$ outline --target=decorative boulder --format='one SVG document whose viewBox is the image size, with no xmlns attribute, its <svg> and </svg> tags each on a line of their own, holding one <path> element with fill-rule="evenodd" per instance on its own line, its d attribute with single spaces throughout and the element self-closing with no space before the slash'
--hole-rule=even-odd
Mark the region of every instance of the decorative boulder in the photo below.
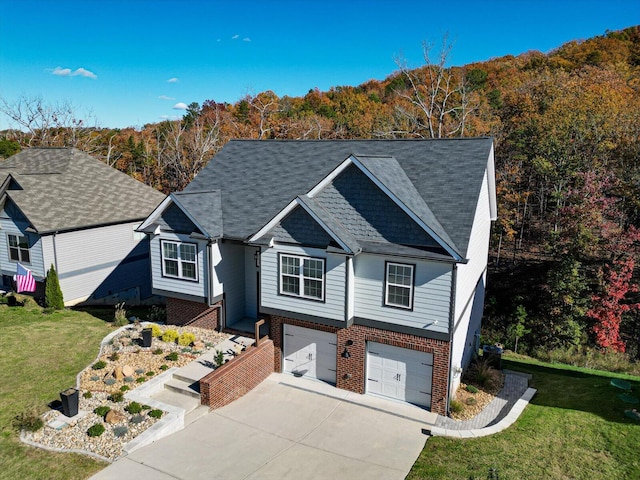
<svg viewBox="0 0 640 480">
<path fill-rule="evenodd" d="M 119 381 L 122 380 L 123 380 L 124 376 L 123 369 L 121 366 L 117 366 L 114 371 L 113 374 L 114 378 Z"/>
<path fill-rule="evenodd" d="M 122 373 L 124 377 L 130 377 L 134 376 L 135 371 L 134 370 L 131 366 L 126 365 L 122 367 Z"/>
<path fill-rule="evenodd" d="M 111 424 L 116 424 L 125 423 L 127 419 L 125 415 L 121 412 L 117 410 L 111 410 L 106 414 L 105 418 L 105 422 Z"/>
</svg>

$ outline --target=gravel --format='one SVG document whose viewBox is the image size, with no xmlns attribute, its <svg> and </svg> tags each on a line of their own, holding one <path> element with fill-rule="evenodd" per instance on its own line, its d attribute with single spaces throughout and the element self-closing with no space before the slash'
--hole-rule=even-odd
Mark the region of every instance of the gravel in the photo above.
<svg viewBox="0 0 640 480">
<path fill-rule="evenodd" d="M 208 350 L 215 349 L 216 345 L 230 336 L 216 331 L 192 327 L 161 326 L 162 330 L 173 329 L 179 333 L 190 332 L 195 334 L 198 348 L 182 347 L 174 343 L 168 343 L 154 337 L 151 348 L 139 347 L 142 325 L 131 325 L 104 346 L 99 357 L 79 375 L 79 388 L 80 392 L 79 409 L 81 413 L 87 412 L 72 425 L 65 425 L 58 429 L 48 426 L 56 420 L 64 422 L 70 420 L 57 410 L 51 410 L 44 414 L 45 427 L 36 432 L 23 432 L 21 437 L 29 444 L 55 450 L 78 451 L 110 461 L 114 461 L 122 454 L 124 446 L 159 420 L 148 416 L 149 409 L 142 411 L 144 419 L 141 423 L 131 423 L 132 415 L 125 411 L 128 401 L 114 402 L 107 399 L 111 393 L 120 392 L 123 385 L 127 385 L 131 391 L 141 384 L 135 379 L 140 378 L 149 379 L 162 372 L 161 366 L 166 364 L 167 368 L 184 366 Z M 111 425 L 92 411 L 99 406 L 107 406 L 123 414 L 123 422 Z M 134 370 L 144 370 L 142 374 L 134 374 L 134 381 L 127 382 L 123 379 L 115 379 L 114 374 L 116 367 L 128 366 Z M 90 437 L 86 431 L 95 423 L 103 423 L 106 431 L 98 437 Z M 107 367 L 95 371 L 90 367 L 98 360 L 103 360 Z M 118 438 L 114 433 L 114 427 L 127 427 L 127 432 Z M 165 359 L 166 355 L 173 351 L 178 352 L 178 360 L 172 361 Z M 84 398 L 83 394 L 88 391 L 92 393 L 91 398 Z M 162 354 L 153 354 L 158 349 L 162 350 Z M 117 352 L 118 358 L 111 356 Z"/>
</svg>

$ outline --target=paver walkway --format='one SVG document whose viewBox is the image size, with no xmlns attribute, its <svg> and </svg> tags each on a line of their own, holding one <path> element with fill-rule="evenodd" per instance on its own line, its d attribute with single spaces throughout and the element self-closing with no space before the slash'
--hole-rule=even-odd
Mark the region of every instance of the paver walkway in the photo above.
<svg viewBox="0 0 640 480">
<path fill-rule="evenodd" d="M 473 430 L 494 425 L 507 416 L 515 404 L 527 390 L 528 386 L 528 382 L 531 376 L 527 374 L 507 370 L 503 370 L 505 377 L 505 382 L 503 387 L 494 400 L 472 419 L 464 421 L 459 421 L 440 415 L 438 417 L 435 424 L 436 426 L 450 430 Z"/>
</svg>

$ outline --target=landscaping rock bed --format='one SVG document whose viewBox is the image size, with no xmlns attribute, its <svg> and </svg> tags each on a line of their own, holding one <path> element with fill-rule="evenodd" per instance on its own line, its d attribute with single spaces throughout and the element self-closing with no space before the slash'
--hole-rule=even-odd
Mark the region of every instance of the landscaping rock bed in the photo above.
<svg viewBox="0 0 640 480">
<path fill-rule="evenodd" d="M 192 347 L 181 346 L 174 342 L 166 342 L 154 337 L 150 348 L 140 347 L 143 325 L 134 324 L 124 328 L 102 347 L 99 357 L 78 375 L 78 387 L 80 391 L 79 407 L 80 413 L 73 423 L 57 410 L 48 411 L 43 417 L 46 426 L 35 432 L 22 432 L 21 438 L 28 443 L 48 449 L 86 453 L 112 462 L 122 454 L 124 446 L 159 420 L 150 416 L 150 407 L 138 413 L 129 413 L 125 409 L 129 404 L 129 400 L 114 401 L 113 397 L 122 396 L 168 368 L 185 366 L 206 351 L 213 349 L 230 336 L 215 331 L 191 327 L 161 326 L 161 331 L 174 330 L 181 334 L 187 332 L 194 334 L 196 339 Z M 87 432 L 94 424 L 102 424 L 105 432 L 92 438 Z M 93 413 L 97 407 L 110 407 L 109 420 L 114 423 L 107 422 L 104 416 Z M 173 353 L 178 356 L 175 360 L 169 355 Z M 99 369 L 92 368 L 98 362 Z"/>
</svg>

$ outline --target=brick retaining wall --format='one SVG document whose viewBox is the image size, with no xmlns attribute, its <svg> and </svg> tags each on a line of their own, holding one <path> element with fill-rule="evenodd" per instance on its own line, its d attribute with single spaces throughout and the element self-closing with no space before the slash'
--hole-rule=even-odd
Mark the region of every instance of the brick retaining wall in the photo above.
<svg viewBox="0 0 640 480">
<path fill-rule="evenodd" d="M 336 366 L 336 387 L 362 394 L 365 394 L 366 378 L 366 343 L 370 341 L 429 353 L 433 354 L 432 398 L 431 411 L 446 416 L 447 395 L 449 372 L 449 342 L 400 333 L 359 325 L 353 325 L 348 328 L 337 328 L 305 321 L 272 315 L 270 319 L 270 337 L 274 343 L 274 368 L 276 372 L 282 372 L 283 331 L 283 325 L 287 324 L 335 333 L 337 337 Z M 347 347 L 351 358 L 343 358 L 341 354 L 345 348 L 347 340 L 351 340 L 354 344 Z"/>
<path fill-rule="evenodd" d="M 212 372 L 200 380 L 201 404 L 208 406 L 213 409 L 222 407 L 241 397 L 257 386 L 273 372 L 274 342 L 268 338 L 263 338 L 258 347 L 251 346 L 244 352 L 229 362 L 217 368 Z"/>
<path fill-rule="evenodd" d="M 201 328 L 214 329 L 218 329 L 220 324 L 219 321 L 220 302 L 212 306 L 202 303 L 169 297 L 167 297 L 166 301 L 167 323 L 175 325 L 188 325 Z"/>
</svg>

